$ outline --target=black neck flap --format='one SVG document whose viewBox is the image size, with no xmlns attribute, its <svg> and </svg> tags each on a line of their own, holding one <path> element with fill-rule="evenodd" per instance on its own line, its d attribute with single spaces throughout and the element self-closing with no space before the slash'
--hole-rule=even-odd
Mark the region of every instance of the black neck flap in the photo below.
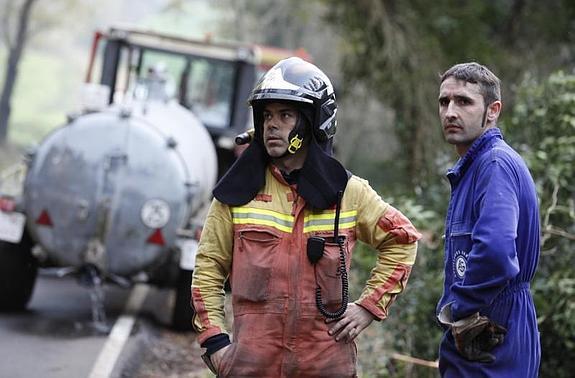
<svg viewBox="0 0 575 378">
<path fill-rule="evenodd" d="M 311 138 L 305 163 L 302 168 L 297 181 L 297 188 L 298 194 L 304 198 L 308 204 L 317 209 L 327 209 L 336 205 L 338 197 L 338 192 L 343 192 L 351 175 L 341 164 L 340 162 L 323 150 L 319 144 L 315 140 L 315 138 Z M 330 151 L 332 146 L 329 146 Z"/>
<path fill-rule="evenodd" d="M 259 141 L 254 140 L 240 156 L 216 185 L 213 191 L 213 195 L 221 202 L 230 206 L 241 206 L 251 201 L 265 184 L 266 169 L 270 159 L 265 149 Z"/>
</svg>

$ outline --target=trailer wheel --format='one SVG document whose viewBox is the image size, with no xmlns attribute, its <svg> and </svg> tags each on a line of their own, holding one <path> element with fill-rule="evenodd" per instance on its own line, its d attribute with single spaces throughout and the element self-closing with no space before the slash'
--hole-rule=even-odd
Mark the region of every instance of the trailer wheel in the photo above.
<svg viewBox="0 0 575 378">
<path fill-rule="evenodd" d="M 32 240 L 25 230 L 24 234 L 20 243 L 16 244 L 3 241 L 0 241 L 0 311 L 17 311 L 25 309 L 31 297 L 37 276 L 38 268 L 38 264 L 31 252 L 33 244 Z"/>
<path fill-rule="evenodd" d="M 174 308 L 172 318 L 172 325 L 175 330 L 180 331 L 192 331 L 192 320 L 194 313 L 191 303 L 191 293 L 192 271 L 183 269 L 180 268 L 176 284 L 176 295 Z"/>
</svg>

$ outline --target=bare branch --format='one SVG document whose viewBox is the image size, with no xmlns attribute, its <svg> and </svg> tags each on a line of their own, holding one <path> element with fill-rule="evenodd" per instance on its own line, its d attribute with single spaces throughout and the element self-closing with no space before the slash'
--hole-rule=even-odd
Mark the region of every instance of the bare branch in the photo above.
<svg viewBox="0 0 575 378">
<path fill-rule="evenodd" d="M 553 226 L 549 226 L 549 227 L 543 230 L 543 233 L 549 235 L 558 236 L 566 238 L 570 240 L 575 240 L 575 234 L 572 234 L 566 231 Z"/>
<path fill-rule="evenodd" d="M 8 130 L 8 126 L 11 110 L 11 98 L 16 80 L 18 65 L 27 40 L 28 25 L 32 6 L 36 0 L 25 0 L 22 6 L 19 8 L 16 35 L 13 46 L 9 49 L 5 74 L 5 78 L 4 83 L 0 97 L 0 143 L 5 143 Z"/>
<path fill-rule="evenodd" d="M 552 227 L 550 224 L 550 216 L 555 210 L 557 206 L 558 198 L 558 193 L 560 188 L 558 176 L 553 181 L 553 192 L 551 198 L 551 202 L 550 206 L 546 209 L 542 224 L 542 229 L 546 230 Z M 541 243 L 543 246 L 552 234 L 544 233 L 542 239 Z"/>
</svg>

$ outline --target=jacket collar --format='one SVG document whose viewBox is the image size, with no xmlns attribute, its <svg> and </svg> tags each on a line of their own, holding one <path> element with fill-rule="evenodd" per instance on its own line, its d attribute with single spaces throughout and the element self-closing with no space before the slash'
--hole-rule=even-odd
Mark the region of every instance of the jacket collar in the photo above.
<svg viewBox="0 0 575 378">
<path fill-rule="evenodd" d="M 447 171 L 447 177 L 452 182 L 457 182 L 465 173 L 474 160 L 479 156 L 498 139 L 503 139 L 502 133 L 498 127 L 487 129 L 479 138 L 477 138 L 473 143 L 469 149 L 463 157 L 461 157 L 453 167 Z"/>
<path fill-rule="evenodd" d="M 288 183 L 281 171 L 278 167 L 270 163 L 268 167 L 269 171 L 271 172 L 272 176 L 282 184 L 286 186 L 289 186 L 295 189 L 297 188 L 297 184 L 292 184 Z"/>
</svg>

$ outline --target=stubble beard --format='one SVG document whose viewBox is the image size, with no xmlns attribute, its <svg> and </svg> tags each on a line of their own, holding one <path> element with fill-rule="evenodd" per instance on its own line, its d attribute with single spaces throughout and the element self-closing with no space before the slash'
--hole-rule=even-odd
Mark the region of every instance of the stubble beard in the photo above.
<svg viewBox="0 0 575 378">
<path fill-rule="evenodd" d="M 270 157 L 275 159 L 279 158 L 283 156 L 287 150 L 287 146 L 284 144 L 280 145 L 268 146 L 266 143 L 266 151 Z"/>
</svg>

